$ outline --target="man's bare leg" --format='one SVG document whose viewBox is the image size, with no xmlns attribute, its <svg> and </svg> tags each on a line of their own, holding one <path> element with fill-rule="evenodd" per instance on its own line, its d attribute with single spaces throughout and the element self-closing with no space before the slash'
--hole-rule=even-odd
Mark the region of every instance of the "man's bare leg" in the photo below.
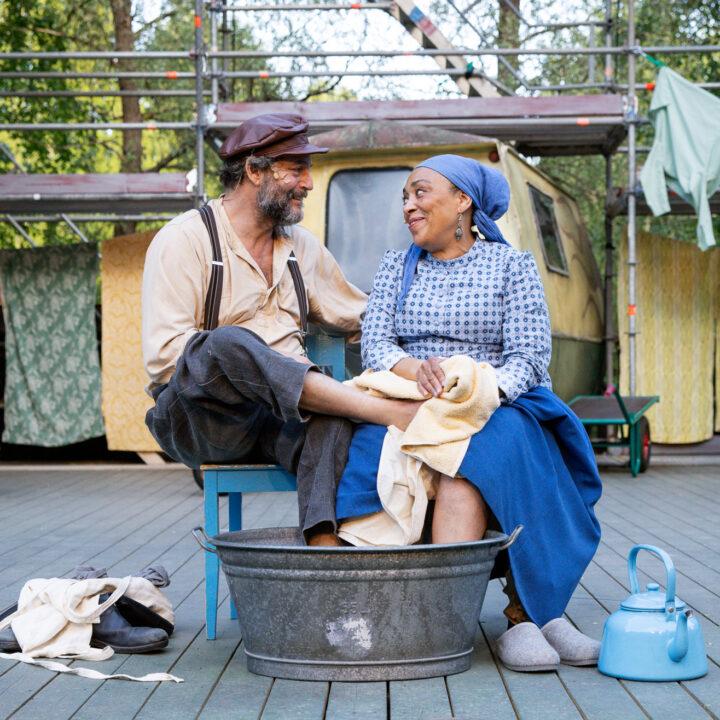
<svg viewBox="0 0 720 720">
<path fill-rule="evenodd" d="M 348 387 L 323 374 L 313 371 L 307 373 L 299 403 L 300 408 L 317 413 L 338 416 L 387 426 L 394 425 L 404 431 L 416 413 L 421 403 L 417 402 L 386 399 L 374 397 Z M 341 546 L 342 542 L 335 533 L 322 531 L 313 534 L 308 540 L 309 546 Z"/>
<path fill-rule="evenodd" d="M 421 402 L 380 398 L 369 395 L 349 387 L 319 372 L 312 371 L 307 373 L 298 405 L 303 409 L 322 414 L 342 417 L 386 426 L 393 425 L 404 431 L 418 411 Z"/>
<path fill-rule="evenodd" d="M 483 497 L 475 486 L 464 478 L 453 478 L 446 475 L 440 475 L 437 491 L 432 526 L 432 542 L 438 544 L 481 540 L 485 533 L 488 521 L 488 509 Z"/>
</svg>

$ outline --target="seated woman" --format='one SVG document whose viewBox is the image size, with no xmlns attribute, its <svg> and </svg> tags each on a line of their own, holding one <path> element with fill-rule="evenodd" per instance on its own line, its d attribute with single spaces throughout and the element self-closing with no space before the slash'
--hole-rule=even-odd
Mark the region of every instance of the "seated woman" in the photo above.
<svg viewBox="0 0 720 720">
<path fill-rule="evenodd" d="M 425 397 L 440 395 L 446 381 L 439 361 L 461 353 L 494 366 L 501 403 L 484 427 L 471 439 L 457 477 L 439 476 L 432 526 L 434 544 L 481 540 L 490 520 L 506 533 L 523 524 L 519 539 L 507 550 L 510 570 L 506 590 L 511 602 L 505 612 L 511 628 L 498 639 L 497 650 L 502 663 L 515 670 L 553 670 L 559 662 L 587 666 L 596 663 L 600 644 L 578 632 L 561 615 L 597 547 L 601 533 L 592 508 L 601 495 L 601 483 L 587 433 L 570 409 L 552 393 L 548 368 L 551 352 L 550 324 L 541 281 L 532 254 L 511 248 L 494 221 L 506 212 L 511 192 L 503 174 L 472 159 L 444 154 L 422 162 L 408 178 L 403 194 L 403 212 L 414 241 L 407 251 L 387 251 L 376 276 L 363 325 L 362 356 L 365 369 L 387 370 L 414 381 Z M 357 428 L 337 497 L 337 518 L 348 518 L 383 509 L 374 486 L 386 427 L 363 424 Z"/>
</svg>

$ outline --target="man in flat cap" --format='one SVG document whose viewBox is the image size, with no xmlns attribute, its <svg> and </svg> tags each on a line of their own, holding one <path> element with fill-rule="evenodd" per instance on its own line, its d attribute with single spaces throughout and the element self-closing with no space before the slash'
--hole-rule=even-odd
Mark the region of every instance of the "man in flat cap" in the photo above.
<svg viewBox="0 0 720 720">
<path fill-rule="evenodd" d="M 192 210 L 172 220 L 157 233 L 147 253 L 143 281 L 143 355 L 155 404 L 145 419 L 150 430 L 166 454 L 194 469 L 205 463 L 276 462 L 297 476 L 300 523 L 309 544 L 336 544 L 335 491 L 347 459 L 352 430 L 348 418 L 405 428 L 417 410 L 416 403 L 375 398 L 356 391 L 322 374 L 305 356 L 304 331 L 307 319 L 334 332 L 359 333 L 367 297 L 346 280 L 331 254 L 311 233 L 297 225 L 303 215 L 303 200 L 313 186 L 310 171 L 312 154 L 328 151 L 307 141 L 307 123 L 299 116 L 272 113 L 247 120 L 229 136 L 218 152 L 224 163 L 220 176 L 226 192 L 200 211 Z"/>
</svg>

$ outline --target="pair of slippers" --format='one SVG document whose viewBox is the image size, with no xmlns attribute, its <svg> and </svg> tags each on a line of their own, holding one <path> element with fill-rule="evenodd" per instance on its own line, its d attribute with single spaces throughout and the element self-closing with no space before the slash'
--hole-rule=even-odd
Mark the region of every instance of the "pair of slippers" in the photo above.
<svg viewBox="0 0 720 720">
<path fill-rule="evenodd" d="M 584 666 L 597 665 L 601 643 L 585 635 L 572 626 L 565 618 L 555 618 L 541 628 L 530 622 L 519 623 L 508 630 L 496 641 L 496 652 L 503 665 L 512 670 L 522 672 L 552 671 L 556 669 L 560 663 L 576 666 Z"/>
</svg>

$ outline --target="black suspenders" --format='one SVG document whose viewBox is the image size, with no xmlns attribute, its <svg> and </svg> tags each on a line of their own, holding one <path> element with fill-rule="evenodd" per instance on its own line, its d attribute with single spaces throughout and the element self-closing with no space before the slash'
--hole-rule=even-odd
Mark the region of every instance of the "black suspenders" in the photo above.
<svg viewBox="0 0 720 720">
<path fill-rule="evenodd" d="M 217 228 L 213 212 L 208 204 L 198 209 L 210 237 L 213 255 L 211 276 L 205 303 L 205 316 L 204 328 L 209 331 L 218 327 L 219 307 L 222 294 L 223 276 L 223 263 Z M 304 343 L 307 330 L 309 309 L 304 283 L 297 259 L 292 251 L 287 262 L 293 281 L 299 304 L 302 335 Z"/>
</svg>

